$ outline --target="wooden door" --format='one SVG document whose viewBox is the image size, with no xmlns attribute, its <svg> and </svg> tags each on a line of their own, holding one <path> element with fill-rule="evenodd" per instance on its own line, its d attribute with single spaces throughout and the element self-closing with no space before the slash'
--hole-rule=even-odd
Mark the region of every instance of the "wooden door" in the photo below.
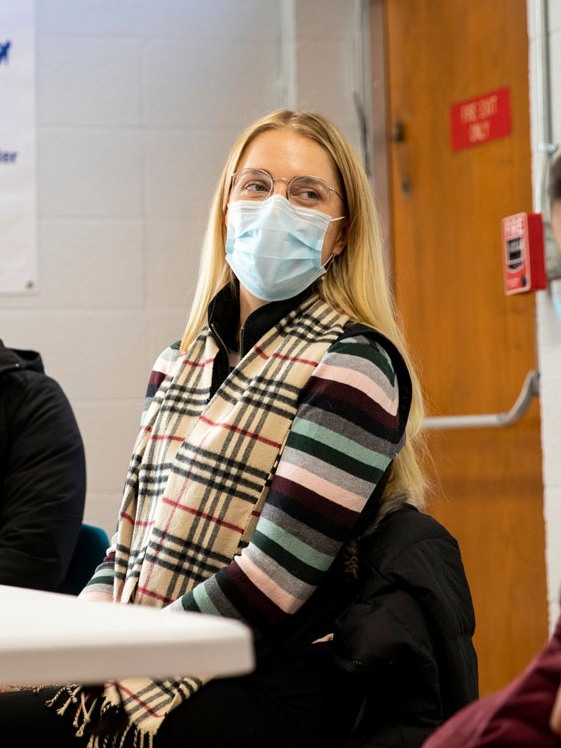
<svg viewBox="0 0 561 748">
<path fill-rule="evenodd" d="M 526 0 L 381 0 L 385 27 L 387 113 L 388 197 L 395 290 L 409 342 L 419 364 L 430 416 L 507 412 L 514 403 L 528 372 L 536 367 L 535 302 L 532 294 L 504 295 L 500 219 L 520 211 L 532 212 Z M 513 427 L 428 432 L 433 463 L 428 467 L 436 485 L 429 509 L 459 541 L 473 595 L 477 620 L 476 643 L 479 657 L 481 694 L 497 690 L 517 675 L 547 639 L 547 621 L 539 405 L 536 397 L 525 417 Z M 458 151 L 451 148 L 450 113 L 453 104 L 506 87 L 510 96 L 511 133 Z"/>
</svg>

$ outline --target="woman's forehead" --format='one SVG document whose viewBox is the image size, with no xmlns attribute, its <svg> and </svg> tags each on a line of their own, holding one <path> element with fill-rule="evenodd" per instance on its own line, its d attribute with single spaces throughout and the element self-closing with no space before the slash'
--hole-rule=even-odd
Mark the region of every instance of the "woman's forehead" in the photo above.
<svg viewBox="0 0 561 748">
<path fill-rule="evenodd" d="M 277 130 L 272 130 L 261 133 L 246 147 L 238 164 L 237 170 L 244 168 L 264 168 L 274 176 L 290 177 L 308 174 L 320 177 L 329 182 L 339 182 L 337 170 L 330 155 L 322 145 L 315 141 L 288 128 Z"/>
</svg>

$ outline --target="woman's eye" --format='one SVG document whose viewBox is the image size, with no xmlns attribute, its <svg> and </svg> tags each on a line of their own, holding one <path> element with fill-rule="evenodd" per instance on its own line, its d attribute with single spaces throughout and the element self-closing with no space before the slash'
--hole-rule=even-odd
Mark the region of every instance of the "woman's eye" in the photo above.
<svg viewBox="0 0 561 748">
<path fill-rule="evenodd" d="M 255 192 L 259 192 L 268 191 L 268 187 L 263 183 L 254 181 L 246 184 L 245 189 L 246 191 Z"/>
<path fill-rule="evenodd" d="M 305 199 L 310 200 L 319 200 L 320 196 L 318 192 L 309 189 L 303 192 L 302 195 Z"/>
<path fill-rule="evenodd" d="M 321 196 L 319 192 L 313 189 L 308 187 L 309 188 L 299 188 L 292 192 L 293 197 L 298 200 L 310 202 L 317 202 L 321 200 Z"/>
<path fill-rule="evenodd" d="M 290 186 L 291 200 L 298 202 L 304 206 L 317 206 L 327 202 L 328 194 L 322 183 L 318 180 L 310 177 L 299 177 L 294 179 Z"/>
</svg>

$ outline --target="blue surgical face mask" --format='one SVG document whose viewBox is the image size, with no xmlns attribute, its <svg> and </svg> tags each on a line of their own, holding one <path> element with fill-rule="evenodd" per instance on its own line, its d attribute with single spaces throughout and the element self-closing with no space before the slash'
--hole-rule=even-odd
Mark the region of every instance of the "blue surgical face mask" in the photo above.
<svg viewBox="0 0 561 748">
<path fill-rule="evenodd" d="M 274 195 L 263 201 L 236 201 L 228 205 L 226 251 L 226 259 L 239 281 L 251 294 L 264 301 L 276 301 L 288 299 L 300 293 L 326 272 L 321 263 L 323 242 L 330 222 L 334 219 L 322 212 L 312 209 L 295 206 L 282 196 Z"/>
</svg>

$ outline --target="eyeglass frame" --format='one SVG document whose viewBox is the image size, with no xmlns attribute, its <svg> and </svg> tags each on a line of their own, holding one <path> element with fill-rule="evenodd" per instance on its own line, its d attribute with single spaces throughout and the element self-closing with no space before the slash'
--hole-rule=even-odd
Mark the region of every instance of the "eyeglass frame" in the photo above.
<svg viewBox="0 0 561 748">
<path fill-rule="evenodd" d="M 290 202 L 290 185 L 295 179 L 308 178 L 316 180 L 324 185 L 329 193 L 334 192 L 341 200 L 345 205 L 345 199 L 338 190 L 331 186 L 322 178 L 309 174 L 295 176 L 290 179 L 283 177 L 273 177 L 267 170 L 260 168 L 247 167 L 238 172 L 232 172 L 230 179 L 230 195 L 234 186 L 234 179 L 245 171 L 261 172 L 269 177 L 271 181 L 271 188 L 267 196 L 263 198 L 258 198 L 265 200 L 273 195 L 276 181 L 283 181 L 287 183 L 287 198 Z"/>
</svg>

